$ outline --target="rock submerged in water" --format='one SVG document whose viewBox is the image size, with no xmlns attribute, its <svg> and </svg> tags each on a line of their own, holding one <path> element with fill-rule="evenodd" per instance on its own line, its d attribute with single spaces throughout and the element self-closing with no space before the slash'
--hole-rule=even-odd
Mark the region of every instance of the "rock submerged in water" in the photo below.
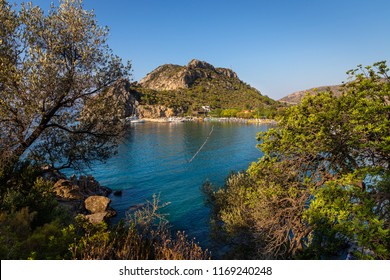
<svg viewBox="0 0 390 280">
<path fill-rule="evenodd" d="M 123 192 L 122 190 L 117 190 L 113 192 L 113 195 L 116 196 L 122 196 Z"/>
</svg>

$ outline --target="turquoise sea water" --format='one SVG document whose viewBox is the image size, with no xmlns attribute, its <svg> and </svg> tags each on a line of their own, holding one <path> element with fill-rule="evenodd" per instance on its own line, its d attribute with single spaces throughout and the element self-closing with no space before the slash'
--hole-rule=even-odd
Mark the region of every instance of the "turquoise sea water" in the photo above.
<svg viewBox="0 0 390 280">
<path fill-rule="evenodd" d="M 133 206 L 141 204 L 147 200 L 151 200 L 153 194 L 159 194 L 162 203 L 168 202 L 171 203 L 162 210 L 175 230 L 184 230 L 190 237 L 194 237 L 204 246 L 211 247 L 209 233 L 210 208 L 205 204 L 205 198 L 201 190 L 202 184 L 207 180 L 214 184 L 223 185 L 224 181 L 231 171 L 238 171 L 247 169 L 250 163 L 257 160 L 262 154 L 256 147 L 256 132 L 268 130 L 267 126 L 263 125 L 211 122 L 186 122 L 184 123 L 141 123 L 132 125 L 126 137 L 120 145 L 118 155 L 114 157 L 104 164 L 98 164 L 93 167 L 92 174 L 101 184 L 109 187 L 114 190 L 123 190 L 122 196 L 110 196 L 112 201 L 111 205 L 118 213 L 117 220 L 124 217 L 126 212 Z M 208 137 L 212 128 L 213 130 L 205 145 L 193 160 L 189 162 Z"/>
</svg>

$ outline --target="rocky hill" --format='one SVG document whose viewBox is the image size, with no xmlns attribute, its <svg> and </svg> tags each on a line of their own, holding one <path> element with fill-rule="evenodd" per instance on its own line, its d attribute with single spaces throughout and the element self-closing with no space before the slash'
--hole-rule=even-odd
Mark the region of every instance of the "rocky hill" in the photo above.
<svg viewBox="0 0 390 280">
<path fill-rule="evenodd" d="M 335 85 L 331 86 L 324 86 L 313 88 L 306 90 L 295 92 L 284 97 L 278 100 L 279 101 L 291 105 L 299 104 L 301 102 L 302 98 L 308 94 L 313 95 L 317 94 L 319 92 L 327 91 L 331 91 L 337 96 L 341 94 L 342 86 L 343 85 Z"/>
<path fill-rule="evenodd" d="M 150 73 L 144 78 L 140 80 L 140 85 L 146 88 L 157 90 L 174 90 L 191 88 L 199 79 L 222 79 L 226 81 L 226 86 L 232 86 L 233 80 L 229 84 L 228 80 L 231 79 L 238 80 L 237 74 L 230 69 L 224 68 L 217 68 L 206 62 L 193 59 L 186 66 L 182 66 L 170 64 L 166 64 L 159 67 Z"/>
<path fill-rule="evenodd" d="M 276 106 L 277 102 L 266 96 L 264 96 L 256 89 L 241 81 L 233 70 L 225 68 L 219 68 L 200 60 L 193 59 L 186 66 L 167 64 L 160 66 L 139 81 L 138 86 L 133 88 L 140 98 L 140 108 L 154 106 L 158 106 L 171 109 L 174 114 L 191 114 L 191 112 L 196 111 L 205 106 L 210 106 L 211 110 L 220 109 L 226 109 L 235 108 L 241 110 L 253 110 L 258 108 L 262 108 Z"/>
</svg>

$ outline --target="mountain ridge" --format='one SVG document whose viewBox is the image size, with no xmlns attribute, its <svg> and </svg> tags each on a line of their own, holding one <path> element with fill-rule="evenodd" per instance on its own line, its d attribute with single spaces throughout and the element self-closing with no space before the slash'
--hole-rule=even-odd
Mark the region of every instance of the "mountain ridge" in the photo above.
<svg viewBox="0 0 390 280">
<path fill-rule="evenodd" d="M 308 89 L 295 92 L 292 93 L 278 100 L 280 102 L 287 104 L 295 105 L 300 103 L 303 98 L 308 94 L 310 95 L 314 95 L 320 92 L 327 91 L 331 91 L 333 92 L 335 96 L 339 96 L 341 94 L 342 88 L 343 85 L 331 85 L 329 86 L 321 86 Z"/>
<path fill-rule="evenodd" d="M 186 65 L 182 66 L 174 64 L 166 64 L 159 66 L 139 81 L 139 84 L 143 87 L 155 90 L 171 90 L 186 89 L 190 88 L 195 84 L 196 80 L 203 78 L 214 79 L 221 75 L 233 79 L 238 79 L 239 81 L 237 74 L 233 70 L 226 68 L 215 67 L 207 62 L 193 59 Z"/>
</svg>

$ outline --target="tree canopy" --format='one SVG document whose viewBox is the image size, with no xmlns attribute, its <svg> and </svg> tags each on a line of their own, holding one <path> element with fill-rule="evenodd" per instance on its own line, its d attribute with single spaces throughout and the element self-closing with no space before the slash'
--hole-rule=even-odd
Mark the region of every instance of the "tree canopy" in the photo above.
<svg viewBox="0 0 390 280">
<path fill-rule="evenodd" d="M 259 147 L 265 155 L 244 173 L 231 176 L 224 187 L 212 194 L 215 207 L 215 221 L 222 223 L 226 236 L 241 248 L 245 247 L 253 253 L 241 257 L 272 258 L 337 258 L 350 249 L 357 258 L 388 258 L 390 254 L 390 214 L 389 209 L 390 183 L 390 82 L 386 62 L 380 62 L 371 67 L 359 67 L 348 72 L 351 76 L 351 80 L 343 86 L 343 94 L 337 98 L 330 92 L 323 92 L 315 96 L 307 96 L 300 105 L 288 108 L 276 127 L 258 135 Z"/>
<path fill-rule="evenodd" d="M 120 59 L 113 54 L 107 43 L 108 28 L 98 26 L 93 12 L 83 9 L 82 0 L 62 0 L 58 6 L 51 5 L 47 15 L 38 7 L 31 4 L 22 4 L 19 11 L 15 11 L 5 0 L 0 0 L 0 82 L 0 172 L 12 168 L 22 159 L 28 159 L 34 163 L 45 164 L 57 169 L 69 167 L 79 169 L 94 160 L 105 160 L 115 151 L 118 138 L 123 130 L 123 124 L 120 120 L 123 115 L 121 104 L 116 104 L 121 100 L 107 97 L 107 89 L 120 78 L 129 76 L 130 62 L 125 67 Z"/>
</svg>

